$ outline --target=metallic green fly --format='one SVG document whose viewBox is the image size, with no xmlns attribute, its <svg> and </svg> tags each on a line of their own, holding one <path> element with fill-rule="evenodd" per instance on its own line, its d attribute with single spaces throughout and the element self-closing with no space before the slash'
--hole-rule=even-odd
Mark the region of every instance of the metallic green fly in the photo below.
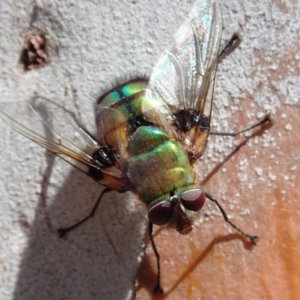
<svg viewBox="0 0 300 300">
<path fill-rule="evenodd" d="M 152 235 L 153 224 L 162 226 L 166 225 L 174 228 L 181 234 L 187 234 L 192 230 L 193 220 L 205 202 L 206 198 L 216 203 L 226 221 L 255 244 L 256 237 L 243 232 L 232 223 L 217 200 L 202 190 L 194 169 L 194 165 L 204 152 L 210 132 L 210 123 L 215 75 L 218 62 L 224 51 L 220 51 L 222 22 L 220 10 L 214 0 L 199 0 L 194 5 L 187 19 L 178 30 L 169 49 L 162 55 L 149 78 L 137 77 L 121 82 L 98 98 L 95 107 L 97 134 L 96 138 L 86 130 L 76 119 L 75 115 L 68 111 L 64 107 L 38 97 L 29 102 L 17 105 L 30 107 L 18 116 L 13 112 L 9 113 L 4 105 L 0 115 L 8 125 L 26 137 L 60 157 L 86 174 L 105 187 L 89 215 L 74 225 L 58 231 L 62 235 L 81 224 L 94 215 L 102 197 L 106 193 L 113 190 L 123 193 L 129 191 L 137 195 L 148 207 L 149 230 L 151 242 L 157 259 L 158 273 L 155 291 L 161 292 L 159 256 Z M 54 130 L 44 119 L 41 106 L 47 107 L 43 111 L 62 112 L 62 119 L 67 120 L 80 134 L 84 146 L 79 146 Z M 219 133 L 223 135 L 234 136 L 271 120 L 268 116 L 260 122 L 237 133 Z M 48 135 L 42 130 L 38 132 L 34 120 L 44 125 L 48 131 Z M 235 36 L 225 50 L 237 41 Z"/>
</svg>

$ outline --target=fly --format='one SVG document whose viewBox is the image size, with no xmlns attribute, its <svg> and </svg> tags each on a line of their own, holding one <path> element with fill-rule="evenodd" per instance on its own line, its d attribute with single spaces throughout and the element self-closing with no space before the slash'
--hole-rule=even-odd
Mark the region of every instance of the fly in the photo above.
<svg viewBox="0 0 300 300">
<path fill-rule="evenodd" d="M 95 105 L 95 117 L 98 137 L 93 136 L 79 123 L 74 114 L 58 104 L 36 97 L 33 101 L 17 103 L 11 112 L 7 108 L 10 104 L 3 105 L 0 112 L 4 121 L 15 130 L 77 168 L 105 187 L 89 215 L 74 225 L 59 230 L 61 237 L 93 216 L 104 194 L 114 190 L 122 193 L 130 191 L 138 196 L 148 207 L 149 230 L 150 240 L 156 256 L 158 273 L 154 292 L 163 292 L 160 283 L 160 266 L 159 255 L 152 234 L 153 225 L 173 227 L 181 234 L 187 234 L 192 230 L 195 217 L 207 199 L 215 203 L 226 221 L 255 245 L 258 236 L 251 235 L 241 230 L 229 220 L 223 208 L 214 197 L 202 190 L 194 169 L 195 162 L 202 156 L 205 150 L 209 134 L 219 134 L 225 136 L 234 136 L 272 120 L 269 115 L 259 122 L 237 133 L 210 133 L 210 124 L 216 68 L 221 56 L 238 41 L 238 37 L 234 36 L 227 46 L 221 52 L 220 45 L 222 26 L 221 12 L 214 0 L 197 0 L 187 19 L 181 26 L 175 35 L 172 43 L 158 61 L 150 78 L 138 77 L 121 82 L 98 98 Z M 59 112 L 80 135 L 86 146 L 82 147 L 60 134 L 42 118 L 43 112 Z M 44 127 L 39 132 L 35 121 Z M 22 110 L 17 116 L 15 109 Z M 47 136 L 44 131 L 45 126 L 48 131 Z"/>
</svg>

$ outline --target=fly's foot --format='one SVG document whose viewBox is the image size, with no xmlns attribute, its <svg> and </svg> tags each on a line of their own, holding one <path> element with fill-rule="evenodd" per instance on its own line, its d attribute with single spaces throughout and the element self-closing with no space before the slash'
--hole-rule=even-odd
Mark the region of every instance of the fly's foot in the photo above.
<svg viewBox="0 0 300 300">
<path fill-rule="evenodd" d="M 154 291 L 154 294 L 159 294 L 157 293 L 163 294 L 164 292 L 161 286 L 159 285 L 161 284 L 157 284 L 153 291 Z"/>
<path fill-rule="evenodd" d="M 65 237 L 67 233 L 69 230 L 69 228 L 59 228 L 57 231 L 58 234 L 60 238 L 61 238 Z"/>
<path fill-rule="evenodd" d="M 258 236 L 254 236 L 247 234 L 246 236 L 250 241 L 252 245 L 256 245 L 258 240 L 259 240 L 259 237 Z"/>
</svg>

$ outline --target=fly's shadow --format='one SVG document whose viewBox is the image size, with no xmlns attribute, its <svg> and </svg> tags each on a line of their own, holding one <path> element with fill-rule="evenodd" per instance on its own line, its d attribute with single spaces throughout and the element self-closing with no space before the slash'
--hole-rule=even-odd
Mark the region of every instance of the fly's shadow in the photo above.
<svg viewBox="0 0 300 300">
<path fill-rule="evenodd" d="M 79 294 L 84 299 L 90 299 L 90 294 L 99 299 L 125 299 L 134 287 L 135 276 L 143 249 L 143 239 L 146 228 L 143 205 L 129 194 L 110 193 L 105 196 L 94 218 L 76 230 L 68 234 L 67 238 L 63 239 L 59 238 L 57 231 L 59 227 L 70 224 L 86 215 L 90 210 L 102 189 L 102 187 L 82 173 L 73 168 L 62 182 L 58 182 L 56 177 L 61 175 L 56 165 L 55 158 L 51 153 L 46 155 L 47 164 L 42 176 L 41 190 L 36 207 L 35 218 L 30 228 L 27 247 L 24 251 L 16 284 L 13 299 L 56 299 L 60 298 L 69 299 L 77 299 Z M 34 108 L 39 114 L 35 128 L 30 128 L 49 140 L 53 140 L 53 135 L 48 126 L 56 129 L 55 120 L 55 110 L 49 109 L 43 105 L 52 101 L 36 95 L 29 101 L 27 109 Z M 15 109 L 21 117 L 22 105 L 16 105 Z M 66 167 L 66 162 L 59 162 L 58 167 Z"/>
</svg>

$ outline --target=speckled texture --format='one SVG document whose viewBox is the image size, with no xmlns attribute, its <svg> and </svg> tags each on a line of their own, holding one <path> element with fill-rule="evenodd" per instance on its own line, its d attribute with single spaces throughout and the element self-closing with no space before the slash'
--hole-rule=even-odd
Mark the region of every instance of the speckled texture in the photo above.
<svg viewBox="0 0 300 300">
<path fill-rule="evenodd" d="M 224 20 L 224 41 L 240 27 L 244 37 L 242 45 L 219 65 L 216 82 L 212 124 L 212 130 L 235 130 L 255 121 L 267 111 L 274 113 L 277 120 L 274 127 L 265 133 L 250 140 L 241 152 L 223 164 L 219 165 L 242 139 L 211 138 L 206 152 L 199 165 L 199 179 L 205 179 L 205 187 L 226 204 L 229 216 L 249 231 L 257 232 L 263 237 L 255 251 L 247 251 L 239 239 L 227 234 L 232 231 L 222 221 L 215 207 L 210 205 L 196 225 L 201 228 L 185 239 L 178 240 L 178 236 L 165 231 L 157 237 L 157 242 L 161 251 L 163 284 L 169 299 L 196 299 L 196 295 L 214 299 L 290 299 L 300 290 L 295 274 L 299 274 L 299 264 L 287 262 L 287 256 L 300 257 L 295 243 L 289 241 L 299 241 L 297 215 L 300 207 L 288 210 L 299 196 L 294 190 L 299 184 L 299 133 L 293 129 L 299 128 L 300 63 L 299 24 L 300 14 L 298 1 L 241 1 L 231 0 L 221 4 Z M 94 219 L 63 240 L 58 239 L 55 229 L 73 222 L 86 215 L 97 197 L 100 187 L 78 172 L 12 131 L 0 120 L 1 143 L 0 204 L 0 299 L 131 299 L 136 271 L 143 254 L 146 213 L 141 202 L 130 200 L 133 196 L 114 193 L 105 196 Z M 70 1 L 56 2 L 36 1 L 35 14 L 32 1 L 15 1 L 3 0 L 0 4 L 0 55 L 1 73 L 0 86 L 1 102 L 26 100 L 35 93 L 64 102 L 76 112 L 84 123 L 93 126 L 93 97 L 98 95 L 103 87 L 110 87 L 115 78 L 128 72 L 150 73 L 157 58 L 188 13 L 193 1 L 93 1 Z M 46 34 L 49 44 L 51 63 L 46 67 L 24 73 L 18 62 L 25 35 L 36 27 Z M 155 268 L 146 260 L 140 276 L 139 299 L 147 299 L 154 284 Z M 247 275 L 254 279 L 267 267 L 272 270 L 262 283 L 250 282 Z M 284 240 L 279 240 L 276 234 L 285 227 Z M 281 280 L 282 273 L 289 279 L 288 284 Z M 274 286 L 281 289 L 281 294 L 274 294 Z M 286 270 L 274 265 L 279 260 Z M 280 207 L 281 215 L 275 213 L 275 207 Z M 226 236 L 210 241 L 222 233 Z M 146 280 L 142 273 L 149 269 Z"/>
</svg>

